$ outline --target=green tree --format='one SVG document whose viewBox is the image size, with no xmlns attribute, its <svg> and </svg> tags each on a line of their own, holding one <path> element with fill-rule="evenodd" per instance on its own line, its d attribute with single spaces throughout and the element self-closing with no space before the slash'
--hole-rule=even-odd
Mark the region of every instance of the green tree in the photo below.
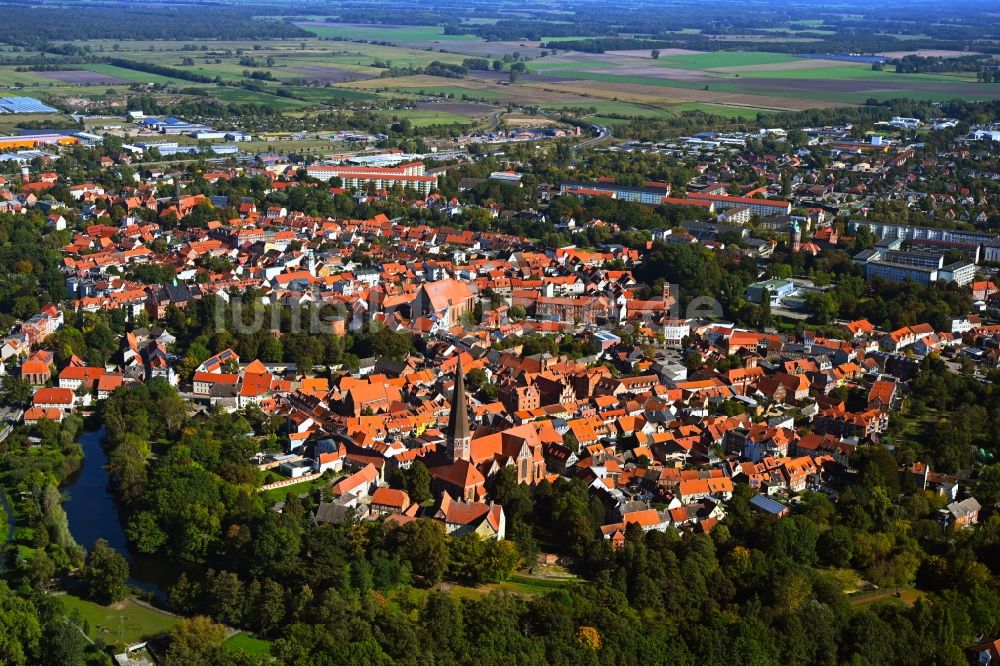
<svg viewBox="0 0 1000 666">
<path fill-rule="evenodd" d="M 235 573 L 226 571 L 214 572 L 210 571 L 207 577 L 206 594 L 214 618 L 223 623 L 237 626 L 243 618 L 244 585 Z"/>
<path fill-rule="evenodd" d="M 55 574 L 56 570 L 55 564 L 52 559 L 44 550 L 36 550 L 35 554 L 31 557 L 28 573 L 28 577 L 32 584 L 36 588 L 43 588 L 52 578 Z"/>
<path fill-rule="evenodd" d="M 111 604 L 123 600 L 127 595 L 128 591 L 126 583 L 129 573 L 128 563 L 123 556 L 110 546 L 106 540 L 98 539 L 86 557 L 83 577 L 89 583 L 91 596 L 100 603 Z"/>
<path fill-rule="evenodd" d="M 777 557 L 786 556 L 799 563 L 810 565 L 817 560 L 816 547 L 818 532 L 816 526 L 812 521 L 803 516 L 793 516 L 776 522 L 772 536 L 771 551 Z"/>
<path fill-rule="evenodd" d="M 11 590 L 5 581 L 0 580 L 0 663 L 12 666 L 22 666 L 34 662 L 39 650 L 39 643 L 42 633 L 38 618 L 32 605 L 29 601 L 20 597 Z"/>
<path fill-rule="evenodd" d="M 511 576 L 521 564 L 521 555 L 516 545 L 509 541 L 490 540 L 487 544 L 486 552 L 479 566 L 479 579 L 488 582 L 502 582 Z"/>
<path fill-rule="evenodd" d="M 0 384 L 0 393 L 6 403 L 15 406 L 22 406 L 27 405 L 30 401 L 33 393 L 31 385 L 26 381 L 21 380 L 12 375 L 6 375 Z"/>
<path fill-rule="evenodd" d="M 29 318 L 38 312 L 41 306 L 37 298 L 33 296 L 22 296 L 15 299 L 12 307 L 11 314 L 15 317 L 22 320 Z"/>
<path fill-rule="evenodd" d="M 221 645 L 226 636 L 226 628 L 203 616 L 181 619 L 170 632 L 170 644 L 166 656 L 166 666 L 195 666 L 222 663 L 223 655 Z"/>
<path fill-rule="evenodd" d="M 280 338 L 269 336 L 262 346 L 260 356 L 263 361 L 276 363 L 282 361 L 284 356 L 283 347 Z"/>
<path fill-rule="evenodd" d="M 34 598 L 43 632 L 41 643 L 44 647 L 44 655 L 45 663 L 61 666 L 83 666 L 88 663 L 87 655 L 88 641 L 71 617 L 67 617 L 60 601 L 52 597 L 37 595 Z"/>
<path fill-rule="evenodd" d="M 831 528 L 820 536 L 817 543 L 817 549 L 824 563 L 839 567 L 848 567 L 853 554 L 854 541 L 851 529 L 845 526 L 838 525 Z"/>
<path fill-rule="evenodd" d="M 414 574 L 419 577 L 425 586 L 432 586 L 440 582 L 449 564 L 449 549 L 443 523 L 428 519 L 418 519 L 401 526 L 392 533 L 392 538 L 395 548 L 400 557 L 410 562 Z"/>
<path fill-rule="evenodd" d="M 432 498 L 431 489 L 431 477 L 429 471 L 422 461 L 416 459 L 409 468 L 402 471 L 405 489 L 413 502 L 420 504 Z"/>
</svg>

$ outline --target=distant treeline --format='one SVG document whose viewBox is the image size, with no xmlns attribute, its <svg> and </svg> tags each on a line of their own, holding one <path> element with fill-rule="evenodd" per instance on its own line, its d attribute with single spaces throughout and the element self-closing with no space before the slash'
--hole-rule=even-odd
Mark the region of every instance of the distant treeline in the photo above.
<svg viewBox="0 0 1000 666">
<path fill-rule="evenodd" d="M 60 61 L 57 63 L 39 64 L 27 66 L 19 66 L 15 68 L 15 71 L 22 72 L 34 71 L 35 72 L 58 71 L 66 70 L 68 64 L 82 64 L 86 62 L 86 60 L 82 58 L 76 58 L 74 63 L 69 60 Z"/>
<path fill-rule="evenodd" d="M 987 56 L 979 55 L 971 55 L 954 58 L 930 57 L 915 55 L 907 55 L 901 58 L 890 60 L 889 64 L 893 64 L 897 73 L 932 73 L 955 72 L 980 72 L 990 66 L 995 65 L 994 61 Z"/>
<path fill-rule="evenodd" d="M 430 26 L 439 25 L 450 19 L 454 15 L 432 10 L 423 11 L 404 3 L 405 15 L 401 13 L 400 8 L 380 6 L 357 8 L 344 8 L 338 7 L 336 17 L 327 17 L 326 22 L 337 23 L 350 23 L 380 25 L 397 25 L 404 22 L 407 26 Z M 330 5 L 319 5 L 310 6 L 295 5 L 295 14 L 322 15 L 331 12 Z M 279 13 L 281 9 L 280 5 L 269 7 L 269 13 Z"/>
<path fill-rule="evenodd" d="M 216 118 L 221 119 L 237 117 L 264 116 L 270 116 L 279 115 L 278 111 L 267 105 L 226 103 L 210 98 L 163 104 L 153 97 L 146 94 L 129 98 L 126 108 L 131 111 L 141 111 L 147 115 L 170 115 L 182 117 L 208 119 Z M 192 94 L 203 91 L 186 89 L 181 92 Z"/>
<path fill-rule="evenodd" d="M 606 24 L 583 24 L 521 19 L 509 19 L 490 24 L 466 25 L 448 24 L 444 26 L 444 34 L 474 34 L 490 41 L 526 40 L 539 41 L 546 37 L 601 36 L 615 34 L 615 30 Z"/>
<path fill-rule="evenodd" d="M 734 40 L 723 34 L 659 34 L 647 38 L 627 37 L 605 37 L 547 42 L 542 45 L 546 48 L 596 53 L 617 50 L 667 49 L 673 48 L 704 51 L 736 50 L 743 51 L 763 51 L 796 54 L 806 51 L 810 53 L 859 53 L 864 54 L 877 53 L 892 47 L 894 42 L 888 41 L 885 36 L 875 34 L 838 37 L 824 36 L 823 40 L 804 43 L 798 42 L 763 41 L 750 39 Z M 898 43 L 898 48 L 914 49 L 929 48 L 961 51 L 967 44 L 963 42 L 944 42 L 934 39 L 914 39 Z M 974 47 L 978 50 L 989 53 L 998 52 L 1000 48 L 993 44 L 984 44 Z"/>
<path fill-rule="evenodd" d="M 81 56 L 54 57 L 44 54 L 38 55 L 18 55 L 14 57 L 4 57 L 0 58 L 0 65 L 15 66 L 24 71 L 33 69 L 35 66 L 42 67 L 53 67 L 56 69 L 65 69 L 65 65 L 70 64 L 82 64 L 88 62 L 89 58 Z M 36 70 L 39 71 L 48 71 L 46 70 Z"/>
<path fill-rule="evenodd" d="M 49 7 L 5 5 L 0 23 L 0 41 L 13 45 L 36 47 L 57 40 L 140 40 L 195 39 L 218 40 L 288 38 L 306 37 L 310 34 L 290 23 L 253 18 L 255 8 L 244 6 L 157 7 L 120 4 L 113 6 L 75 4 L 71 7 Z"/>
<path fill-rule="evenodd" d="M 446 78 L 460 79 L 465 77 L 468 73 L 470 68 L 466 65 L 461 65 L 446 63 L 438 61 L 434 61 L 424 67 L 390 67 L 380 74 L 380 78 L 391 78 L 403 76 L 421 75 L 422 74 Z"/>
<path fill-rule="evenodd" d="M 657 40 L 615 37 L 604 37 L 591 39 L 548 42 L 542 45 L 546 48 L 596 53 L 602 53 L 606 51 L 625 50 L 635 50 L 672 48 L 673 42 L 668 40 Z M 719 45 L 717 42 L 715 49 L 701 49 L 704 50 L 718 50 Z"/>
</svg>

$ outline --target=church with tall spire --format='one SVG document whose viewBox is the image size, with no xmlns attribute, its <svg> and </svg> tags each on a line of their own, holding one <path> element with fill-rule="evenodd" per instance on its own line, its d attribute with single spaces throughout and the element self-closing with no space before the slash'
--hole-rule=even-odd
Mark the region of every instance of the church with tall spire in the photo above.
<svg viewBox="0 0 1000 666">
<path fill-rule="evenodd" d="M 480 428 L 474 433 L 468 407 L 463 364 L 463 357 L 460 353 L 456 362 L 454 387 L 451 398 L 451 407 L 443 447 L 424 459 L 432 478 L 432 487 L 437 493 L 448 492 L 454 497 L 468 501 L 480 501 L 486 496 L 485 479 L 499 473 L 505 466 L 514 466 L 518 482 L 532 485 L 543 479 L 546 473 L 542 448 L 546 443 L 561 444 L 562 438 L 549 421 L 527 423 L 494 429 Z M 466 355 L 466 362 L 472 358 Z"/>
<path fill-rule="evenodd" d="M 456 377 L 451 404 L 447 434 L 447 452 L 449 461 L 453 463 L 462 460 L 471 461 L 471 433 L 465 391 L 464 375 L 460 355 L 457 364 Z"/>
</svg>

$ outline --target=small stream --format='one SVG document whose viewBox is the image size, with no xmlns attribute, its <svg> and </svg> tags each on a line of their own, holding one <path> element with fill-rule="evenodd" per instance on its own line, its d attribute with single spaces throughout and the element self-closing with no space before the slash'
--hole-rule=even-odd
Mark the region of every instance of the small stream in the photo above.
<svg viewBox="0 0 1000 666">
<path fill-rule="evenodd" d="M 165 598 L 167 589 L 177 578 L 176 570 L 152 557 L 136 553 L 130 550 L 118 512 L 118 504 L 109 487 L 108 458 L 102 445 L 105 435 L 103 426 L 100 430 L 83 432 L 80 442 L 85 456 L 80 470 L 68 478 L 62 488 L 67 497 L 62 504 L 67 515 L 70 531 L 77 543 L 89 550 L 97 539 L 103 538 L 129 561 L 130 567 L 130 584 L 149 592 L 161 599 Z"/>
</svg>

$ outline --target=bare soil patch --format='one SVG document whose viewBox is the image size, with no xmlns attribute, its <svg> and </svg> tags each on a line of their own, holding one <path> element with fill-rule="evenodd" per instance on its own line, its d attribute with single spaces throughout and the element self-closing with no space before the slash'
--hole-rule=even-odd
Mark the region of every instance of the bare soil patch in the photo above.
<svg viewBox="0 0 1000 666">
<path fill-rule="evenodd" d="M 527 128 L 550 127 L 556 127 L 563 125 L 558 122 L 542 116 L 537 116 L 515 113 L 510 113 L 503 116 L 504 121 L 511 127 Z"/>
</svg>

